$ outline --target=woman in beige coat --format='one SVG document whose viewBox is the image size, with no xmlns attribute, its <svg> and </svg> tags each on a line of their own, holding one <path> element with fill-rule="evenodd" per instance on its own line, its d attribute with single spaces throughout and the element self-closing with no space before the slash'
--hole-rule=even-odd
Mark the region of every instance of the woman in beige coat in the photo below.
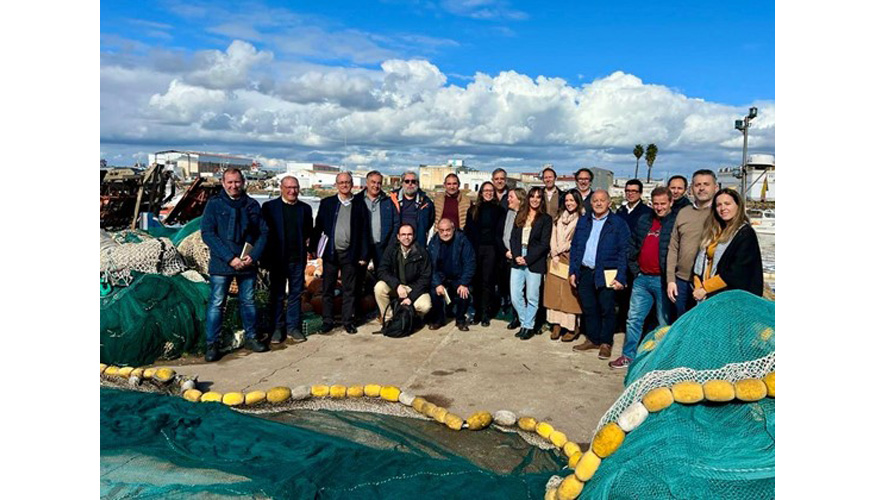
<svg viewBox="0 0 875 500">
<path fill-rule="evenodd" d="M 579 191 L 575 189 L 563 194 L 561 201 L 560 211 L 554 223 L 552 232 L 550 258 L 545 284 L 544 305 L 547 310 L 547 322 L 553 324 L 550 340 L 558 340 L 561 336 L 562 342 L 572 342 L 578 338 L 579 333 L 576 327 L 578 315 L 582 313 L 578 300 L 568 281 L 569 255 L 576 226 L 581 213 L 582 201 Z"/>
</svg>

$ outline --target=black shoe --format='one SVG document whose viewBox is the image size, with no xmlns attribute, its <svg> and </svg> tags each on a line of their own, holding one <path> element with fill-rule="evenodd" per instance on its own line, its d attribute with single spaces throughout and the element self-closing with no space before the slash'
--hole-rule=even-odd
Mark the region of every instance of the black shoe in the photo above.
<svg viewBox="0 0 875 500">
<path fill-rule="evenodd" d="M 320 334 L 327 334 L 331 332 L 335 327 L 333 323 L 323 323 L 323 324 L 320 330 Z"/>
<path fill-rule="evenodd" d="M 216 343 L 208 344 L 207 349 L 205 355 L 205 362 L 214 362 L 220 359 L 219 343 L 217 341 Z"/>
<path fill-rule="evenodd" d="M 508 324 L 507 329 L 512 330 L 520 327 L 522 325 L 521 324 L 518 318 L 515 318 Z"/>
<path fill-rule="evenodd" d="M 272 335 L 270 341 L 273 344 L 281 344 L 285 342 L 286 338 L 287 338 L 285 333 L 284 332 L 280 330 L 276 330 Z"/>
<path fill-rule="evenodd" d="M 524 332 L 520 337 L 521 340 L 527 340 L 532 338 L 535 334 L 536 333 L 534 329 L 523 329 L 520 331 Z"/>
<path fill-rule="evenodd" d="M 483 327 L 489 327 L 490 325 L 490 321 L 487 317 L 480 322 L 480 325 Z"/>
<path fill-rule="evenodd" d="M 515 335 L 515 337 L 520 338 L 526 333 L 527 329 L 523 328 L 521 328 Z"/>
<path fill-rule="evenodd" d="M 464 322 L 456 322 L 456 328 L 461 331 L 469 331 L 469 328 L 466 322 L 462 321 Z"/>
<path fill-rule="evenodd" d="M 440 323 L 436 322 L 432 323 L 431 322 L 428 326 L 429 330 L 433 330 L 431 331 L 437 330 L 443 327 L 444 326 Z"/>
<path fill-rule="evenodd" d="M 264 352 L 269 351 L 269 347 L 265 344 L 256 339 L 246 339 L 244 343 L 244 347 L 248 350 L 255 352 Z"/>
<path fill-rule="evenodd" d="M 292 342 L 298 343 L 305 342 L 307 339 L 299 329 L 295 328 L 290 331 L 287 335 L 294 341 Z"/>
<path fill-rule="evenodd" d="M 344 327 L 345 331 L 349 334 L 356 334 L 358 330 L 357 329 L 355 325 L 351 324 L 346 324 L 348 325 L 344 325 Z"/>
</svg>

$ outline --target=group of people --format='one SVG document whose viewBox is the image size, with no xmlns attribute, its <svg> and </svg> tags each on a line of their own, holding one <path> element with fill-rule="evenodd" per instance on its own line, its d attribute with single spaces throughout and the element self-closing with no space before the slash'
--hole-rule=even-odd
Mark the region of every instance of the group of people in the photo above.
<svg viewBox="0 0 875 500">
<path fill-rule="evenodd" d="M 210 273 L 211 295 L 207 313 L 207 362 L 218 359 L 222 309 L 231 279 L 236 277 L 247 348 L 260 353 L 270 348 L 256 336 L 254 286 L 258 264 L 268 269 L 270 285 L 269 314 L 272 343 L 307 340 L 301 331 L 301 300 L 307 258 L 322 257 L 322 334 L 335 330 L 334 296 L 342 295 L 341 322 L 346 333 L 356 334 L 355 297 L 362 294 L 368 270 L 377 282 L 373 289 L 381 320 L 392 302 L 409 306 L 430 329 L 441 329 L 450 317 L 460 331 L 469 331 L 469 309 L 473 309 L 473 323 L 486 327 L 503 308 L 512 316 L 508 326 L 523 341 L 533 337 L 545 323 L 552 325 L 551 339 L 573 342 L 583 335 L 585 341 L 572 347 L 577 351 L 597 350 L 600 359 L 609 359 L 618 322 L 626 335 L 621 355 L 608 364 L 613 368 L 626 368 L 632 361 L 647 321 L 663 326 L 677 319 L 697 303 L 725 290 L 739 289 L 763 295 L 762 261 L 756 236 L 745 214 L 743 198 L 732 189 L 719 189 L 714 171 L 700 170 L 693 174 L 690 187 L 685 176 L 671 177 L 668 187 L 657 187 L 650 193 L 651 207 L 642 200 L 643 184 L 635 178 L 625 184 L 625 203 L 614 213 L 608 191 L 591 188 L 593 173 L 584 167 L 575 173 L 576 187 L 564 192 L 556 187 L 556 172 L 548 167 L 542 173 L 543 187 L 508 189 L 506 171 L 498 168 L 479 188 L 475 202 L 460 191 L 459 177 L 451 172 L 444 180 L 444 190 L 431 199 L 420 187 L 417 172 L 404 172 L 400 189 L 385 194 L 379 171 L 368 172 L 365 188 L 353 196 L 352 176 L 344 171 L 336 176 L 337 195 L 322 199 L 315 220 L 310 206 L 299 200 L 299 182 L 290 175 L 281 179 L 281 197 L 259 205 L 244 193 L 241 171 L 229 168 L 222 176 L 223 191 L 208 202 L 202 220 L 202 238 L 211 250 Z"/>
</svg>

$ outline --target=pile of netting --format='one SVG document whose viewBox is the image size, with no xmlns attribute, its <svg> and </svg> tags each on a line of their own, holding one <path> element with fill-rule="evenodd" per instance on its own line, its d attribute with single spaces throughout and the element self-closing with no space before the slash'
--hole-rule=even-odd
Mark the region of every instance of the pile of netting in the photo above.
<svg viewBox="0 0 875 500">
<path fill-rule="evenodd" d="M 157 359 L 171 359 L 186 353 L 202 353 L 205 339 L 205 316 L 209 287 L 204 276 L 209 258 L 209 251 L 200 238 L 200 218 L 178 228 L 168 228 L 160 225 L 151 227 L 149 231 L 127 230 L 111 233 L 101 230 L 100 259 L 101 291 L 100 307 L 101 321 L 101 361 L 110 364 L 142 366 L 153 363 Z"/>
<path fill-rule="evenodd" d="M 615 453 L 603 460 L 592 480 L 586 483 L 582 498 L 700 498 L 747 499 L 774 498 L 775 484 L 775 399 L 766 398 L 756 402 L 702 403 L 690 405 L 676 404 L 651 415 L 633 432 L 629 434 Z M 616 420 L 625 409 L 641 400 L 652 388 L 672 386 L 676 382 L 691 380 L 701 383 L 711 380 L 735 381 L 761 378 L 775 370 L 775 303 L 741 291 L 731 291 L 717 295 L 694 308 L 669 328 L 656 329 L 643 339 L 636 358 L 627 375 L 625 391 L 600 422 L 599 428 Z"/>
<path fill-rule="evenodd" d="M 251 498 L 326 499 L 492 498 L 511 499 L 540 499 L 548 476 L 563 465 L 558 454 L 529 445 L 516 434 L 489 429 L 462 434 L 430 421 L 366 413 L 300 410 L 260 416 L 241 414 L 220 403 L 193 404 L 177 397 L 101 387 L 101 498 L 172 498 L 242 496 Z"/>
</svg>

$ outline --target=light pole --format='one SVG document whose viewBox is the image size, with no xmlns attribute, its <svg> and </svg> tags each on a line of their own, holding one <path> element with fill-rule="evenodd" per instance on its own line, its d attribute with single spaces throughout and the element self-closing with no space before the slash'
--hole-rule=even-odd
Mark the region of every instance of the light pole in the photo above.
<svg viewBox="0 0 875 500">
<path fill-rule="evenodd" d="M 742 182 L 742 199 L 746 201 L 747 195 L 747 184 L 746 169 L 748 161 L 747 148 L 748 150 L 748 132 L 750 121 L 756 117 L 758 111 L 756 107 L 751 107 L 747 116 L 742 120 L 735 120 L 735 128 L 743 133 L 743 157 L 741 166 Z"/>
</svg>

